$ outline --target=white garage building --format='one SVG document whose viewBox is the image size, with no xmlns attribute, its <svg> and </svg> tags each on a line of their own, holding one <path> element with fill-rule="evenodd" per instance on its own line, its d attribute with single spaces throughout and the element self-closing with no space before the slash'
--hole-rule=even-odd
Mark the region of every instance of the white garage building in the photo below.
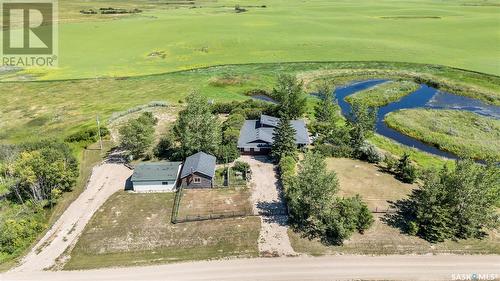
<svg viewBox="0 0 500 281">
<path fill-rule="evenodd" d="M 137 192 L 172 192 L 176 190 L 178 176 L 182 166 L 182 162 L 153 162 L 149 163 L 140 163 L 135 168 L 131 180 L 133 186 L 133 190 Z"/>
</svg>

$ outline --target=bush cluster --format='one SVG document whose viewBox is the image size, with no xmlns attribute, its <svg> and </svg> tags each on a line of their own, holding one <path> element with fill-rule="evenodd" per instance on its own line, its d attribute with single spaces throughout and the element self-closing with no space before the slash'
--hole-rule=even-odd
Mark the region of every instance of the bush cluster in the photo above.
<svg viewBox="0 0 500 281">
<path fill-rule="evenodd" d="M 91 127 L 89 128 L 84 128 L 76 132 L 71 134 L 65 138 L 65 141 L 71 143 L 80 143 L 84 144 L 85 147 L 90 144 L 95 142 L 98 141 L 98 129 L 95 127 Z M 109 134 L 109 130 L 105 127 L 101 127 L 100 130 L 101 137 L 105 137 Z"/>
<path fill-rule="evenodd" d="M 362 233 L 372 225 L 374 221 L 373 216 L 365 203 L 361 200 L 360 196 L 345 198 L 336 196 L 338 189 L 338 183 L 335 172 L 326 171 L 326 164 L 322 155 L 315 153 L 307 153 L 296 176 L 295 171 L 296 162 L 292 156 L 286 156 L 280 159 L 279 165 L 280 175 L 288 205 L 289 216 L 292 227 L 296 230 L 302 232 L 309 237 L 321 239 L 325 244 L 341 244 L 356 231 Z"/>
</svg>

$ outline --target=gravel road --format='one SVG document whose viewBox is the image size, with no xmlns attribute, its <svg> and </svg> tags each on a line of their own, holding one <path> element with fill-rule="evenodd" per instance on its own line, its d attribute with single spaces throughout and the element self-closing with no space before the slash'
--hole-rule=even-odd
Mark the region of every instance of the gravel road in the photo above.
<svg viewBox="0 0 500 281">
<path fill-rule="evenodd" d="M 19 272 L 0 275 L 0 280 L 74 281 L 87 280 L 99 281 L 104 280 L 131 281 L 150 280 L 175 281 L 192 280 L 215 280 L 220 281 L 231 280 L 246 281 L 244 280 L 261 281 L 330 280 L 497 280 L 500 276 L 500 256 L 492 256 L 431 255 L 417 256 L 339 256 L 317 257 L 295 257 L 244 259 L 193 262 L 141 267 L 117 268 L 77 271 L 41 272 Z M 477 279 L 471 278 L 474 273 Z"/>
<path fill-rule="evenodd" d="M 82 193 L 66 210 L 46 234 L 22 260 L 19 266 L 10 270 L 14 272 L 33 271 L 39 271 L 54 266 L 57 260 L 65 251 L 69 247 L 75 243 L 86 225 L 92 216 L 103 203 L 115 192 L 124 189 L 126 180 L 131 176 L 132 171 L 126 167 L 120 164 L 103 164 L 93 168 L 92 174 L 86 188 Z"/>
<path fill-rule="evenodd" d="M 291 245 L 287 231 L 287 223 L 286 206 L 282 196 L 282 190 L 277 178 L 275 167 L 268 158 L 263 156 L 259 157 L 242 156 L 239 160 L 249 163 L 252 171 L 252 177 L 251 181 L 252 191 L 252 201 L 255 214 L 261 214 L 261 228 L 258 243 L 260 253 L 264 256 L 292 256 L 296 254 Z"/>
</svg>

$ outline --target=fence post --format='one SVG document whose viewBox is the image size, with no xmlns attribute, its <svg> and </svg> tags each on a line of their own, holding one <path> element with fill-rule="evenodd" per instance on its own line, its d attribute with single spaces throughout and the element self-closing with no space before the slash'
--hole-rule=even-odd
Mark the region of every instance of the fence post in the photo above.
<svg viewBox="0 0 500 281">
<path fill-rule="evenodd" d="M 176 193 L 174 200 L 173 209 L 172 207 L 171 221 L 174 225 L 175 224 L 179 221 L 177 221 L 178 211 L 180 206 L 180 202 L 182 195 L 183 188 L 181 183 L 178 190 Z"/>
</svg>

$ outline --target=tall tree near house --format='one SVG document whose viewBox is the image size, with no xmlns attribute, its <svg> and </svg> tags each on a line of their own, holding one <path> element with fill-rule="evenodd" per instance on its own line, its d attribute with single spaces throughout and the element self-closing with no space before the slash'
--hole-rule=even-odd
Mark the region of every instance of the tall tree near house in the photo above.
<svg viewBox="0 0 500 281">
<path fill-rule="evenodd" d="M 328 172 L 326 168 L 326 164 L 323 157 L 315 153 L 307 153 L 304 159 L 300 164 L 298 174 L 287 189 L 287 200 L 289 208 L 291 220 L 307 229 L 310 225 L 312 229 L 316 229 L 320 224 L 321 218 L 325 210 L 333 206 L 335 199 L 335 195 L 339 188 L 338 181 L 335 172 Z"/>
<path fill-rule="evenodd" d="M 179 141 L 181 150 L 184 156 L 188 156 L 194 153 L 201 151 L 215 155 L 217 154 L 219 145 L 221 142 L 221 134 L 220 125 L 217 117 L 213 114 L 207 99 L 198 93 L 194 92 L 187 97 L 187 107 L 179 113 L 179 117 L 173 129 L 174 135 L 177 141 Z"/>
<path fill-rule="evenodd" d="M 353 156 L 357 158 L 363 158 L 365 154 L 363 150 L 367 138 L 373 135 L 375 128 L 376 118 L 378 109 L 375 107 L 371 107 L 361 102 L 357 102 L 352 105 L 352 111 L 347 121 L 349 128 L 350 144 L 353 150 Z"/>
<path fill-rule="evenodd" d="M 300 165 L 298 175 L 286 181 L 285 195 L 287 199 L 291 222 L 293 227 L 304 232 L 308 237 L 318 237 L 330 244 L 342 244 L 342 241 L 350 236 L 355 231 L 362 233 L 372 225 L 373 221 L 373 216 L 359 196 L 348 198 L 341 198 L 336 196 L 339 186 L 335 172 L 327 170 L 325 160 L 320 154 L 314 153 L 307 153 L 304 159 Z"/>
<path fill-rule="evenodd" d="M 348 119 L 349 122 L 352 127 L 359 126 L 361 131 L 362 131 L 365 138 L 370 137 L 374 133 L 376 121 L 377 116 L 378 108 L 369 106 L 362 102 L 357 102 L 352 105 L 352 111 Z"/>
<path fill-rule="evenodd" d="M 317 122 L 325 123 L 330 124 L 334 124 L 341 119 L 339 113 L 340 109 L 333 95 L 334 87 L 331 87 L 326 81 L 318 86 L 317 92 L 319 99 L 320 97 L 320 102 L 316 105 L 315 110 L 315 117 Z"/>
<path fill-rule="evenodd" d="M 286 74 L 280 74 L 278 78 L 277 84 L 272 93 L 273 97 L 278 103 L 278 112 L 281 118 L 295 119 L 301 117 L 305 113 L 306 109 L 306 97 L 305 93 L 303 89 L 303 83 L 298 81 L 294 76 Z"/>
<path fill-rule="evenodd" d="M 154 134 L 155 130 L 154 127 L 157 121 L 150 112 L 146 112 L 136 119 L 129 120 L 126 124 L 119 129 L 121 146 L 128 151 L 131 156 L 136 159 L 140 158 L 150 148 L 153 143 L 154 139 Z"/>
<path fill-rule="evenodd" d="M 295 136 L 296 132 L 287 118 L 281 118 L 278 123 L 273 135 L 273 142 L 271 150 L 271 156 L 277 161 L 286 156 L 290 156 L 296 159 L 297 153 L 297 146 L 295 142 Z"/>
</svg>

